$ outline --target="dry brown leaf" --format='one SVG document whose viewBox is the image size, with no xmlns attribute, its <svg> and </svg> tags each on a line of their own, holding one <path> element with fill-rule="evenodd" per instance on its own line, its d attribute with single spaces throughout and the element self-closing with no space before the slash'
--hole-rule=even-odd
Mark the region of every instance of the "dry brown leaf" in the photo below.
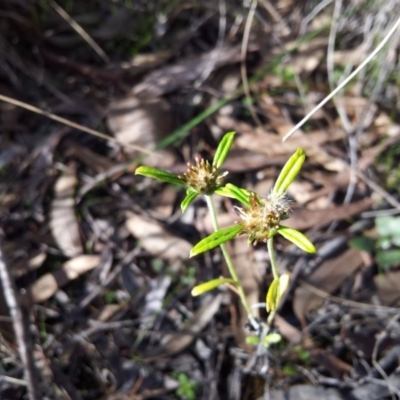
<svg viewBox="0 0 400 400">
<path fill-rule="evenodd" d="M 110 104 L 107 122 L 109 128 L 119 142 L 127 145 L 124 149 L 126 153 L 133 157 L 136 153 L 128 146 L 132 144 L 143 147 L 148 149 L 152 149 L 162 140 L 170 134 L 174 129 L 174 125 L 173 114 L 169 105 L 164 99 L 140 99 L 137 97 L 132 96 L 127 98 L 114 101 Z M 172 152 L 165 149 L 156 153 L 158 157 L 151 156 L 143 160 L 143 164 L 167 168 L 175 163 L 175 158 Z"/>
<path fill-rule="evenodd" d="M 192 343 L 196 338 L 196 334 L 202 331 L 208 324 L 219 310 L 222 299 L 222 294 L 219 294 L 206 302 L 202 306 L 190 319 L 182 328 L 182 332 L 180 333 L 166 335 L 163 339 L 162 347 L 153 351 L 149 354 L 149 358 L 156 357 L 164 357 L 179 353 Z"/>
<path fill-rule="evenodd" d="M 337 379 L 341 379 L 345 373 L 350 373 L 353 369 L 351 365 L 341 360 L 334 355 L 325 350 L 317 349 L 312 349 L 311 354 L 312 358 L 316 364 L 323 367 L 328 370 L 333 377 Z"/>
<path fill-rule="evenodd" d="M 12 275 L 16 278 L 18 278 L 41 267 L 47 257 L 47 253 L 44 251 L 37 250 L 27 255 L 27 257 L 12 263 L 13 267 L 11 271 Z"/>
<path fill-rule="evenodd" d="M 55 184 L 54 194 L 54 198 L 51 204 L 50 221 L 50 230 L 55 241 L 62 252 L 69 257 L 75 257 L 83 253 L 83 249 L 79 232 L 79 226 L 76 218 L 75 211 L 74 193 L 77 181 L 76 174 L 76 166 L 71 163 L 63 175 L 58 178 Z"/>
<path fill-rule="evenodd" d="M 335 258 L 326 260 L 305 280 L 306 283 L 326 293 L 331 294 L 337 290 L 345 280 L 353 274 L 364 263 L 360 252 L 354 249 L 348 249 L 346 252 Z M 293 307 L 295 314 L 299 320 L 304 322 L 307 314 L 310 310 L 318 308 L 323 303 L 325 299 L 311 291 L 309 287 L 301 286 L 294 291 Z"/>
<path fill-rule="evenodd" d="M 351 217 L 359 214 L 369 209 L 374 204 L 374 200 L 369 198 L 345 205 L 334 206 L 323 210 L 317 210 L 297 209 L 291 214 L 289 219 L 284 224 L 292 228 L 300 230 L 305 230 L 314 227 L 326 225 L 334 221 L 345 220 Z"/>
<path fill-rule="evenodd" d="M 374 283 L 376 287 L 376 293 L 382 305 L 389 306 L 398 306 L 400 303 L 400 270 L 396 270 L 394 271 L 390 271 L 383 274 L 376 275 L 374 278 Z"/>
<path fill-rule="evenodd" d="M 299 329 L 292 325 L 286 320 L 278 314 L 277 314 L 274 319 L 274 325 L 277 329 L 278 327 L 279 332 L 286 340 L 292 344 L 299 344 L 301 341 L 303 337 L 302 333 Z"/>
<path fill-rule="evenodd" d="M 299 148 L 303 148 L 306 153 L 309 162 L 321 165 L 327 170 L 338 172 L 345 169 L 346 165 L 343 161 L 328 154 L 321 146 L 327 142 L 339 139 L 343 137 L 343 133 L 339 130 L 332 132 L 329 136 L 319 132 L 311 132 L 303 135 L 299 134 L 292 137 L 290 141 L 282 142 L 281 137 L 275 134 L 266 132 L 260 128 L 255 128 L 246 123 L 237 121 L 229 117 L 223 116 L 217 118 L 219 127 L 225 130 L 235 130 L 241 133 L 235 138 L 234 148 L 251 151 L 256 154 L 262 154 L 266 155 L 266 163 L 271 157 L 274 162 L 278 156 L 283 157 L 285 161 Z"/>
<path fill-rule="evenodd" d="M 73 141 L 65 141 L 68 146 L 65 156 L 67 157 L 71 156 L 77 159 L 82 163 L 95 172 L 100 173 L 113 167 L 116 164 L 109 158 L 101 155 L 93 151 L 89 148 L 81 145 Z"/>
<path fill-rule="evenodd" d="M 62 267 L 54 272 L 45 274 L 36 281 L 27 289 L 25 294 L 21 298 L 21 303 L 27 306 L 34 303 L 40 303 L 45 301 L 51 297 L 60 288 L 64 286 L 69 282 L 77 278 L 81 275 L 99 265 L 100 261 L 100 256 L 96 255 L 80 255 L 64 263 Z"/>
<path fill-rule="evenodd" d="M 142 98 L 151 98 L 158 97 L 175 90 L 190 83 L 199 77 L 208 66 L 215 60 L 213 65 L 214 69 L 225 65 L 239 62 L 241 58 L 240 46 L 236 47 L 224 47 L 199 56 L 188 58 L 174 65 L 169 65 L 161 68 L 147 75 L 144 80 L 133 88 L 132 92 Z M 255 48 L 253 44 L 248 50 L 253 52 Z"/>
<path fill-rule="evenodd" d="M 172 260 L 179 259 L 188 259 L 192 244 L 179 237 L 174 235 L 158 223 L 156 221 L 131 213 L 127 213 L 126 226 L 128 230 L 140 243 L 143 248 L 151 254 L 160 258 Z"/>
</svg>

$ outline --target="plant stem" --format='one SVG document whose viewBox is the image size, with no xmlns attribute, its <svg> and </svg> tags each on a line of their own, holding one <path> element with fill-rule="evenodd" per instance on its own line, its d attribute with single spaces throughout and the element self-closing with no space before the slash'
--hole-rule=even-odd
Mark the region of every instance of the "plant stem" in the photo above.
<svg viewBox="0 0 400 400">
<path fill-rule="evenodd" d="M 271 267 L 274 279 L 278 279 L 279 277 L 279 275 L 276 262 L 275 252 L 273 246 L 273 237 L 270 237 L 268 240 L 267 244 L 269 256 L 270 258 Z"/>
<path fill-rule="evenodd" d="M 231 258 L 229 253 L 226 248 L 224 243 L 220 245 L 220 246 L 227 265 L 228 269 L 233 280 L 235 281 L 241 301 L 247 313 L 250 320 L 255 323 L 252 311 L 250 307 L 243 287 L 240 281 L 236 270 L 234 266 Z M 209 211 L 211 216 L 213 227 L 216 232 L 219 230 L 216 211 L 212 196 L 205 195 L 206 200 Z"/>
</svg>

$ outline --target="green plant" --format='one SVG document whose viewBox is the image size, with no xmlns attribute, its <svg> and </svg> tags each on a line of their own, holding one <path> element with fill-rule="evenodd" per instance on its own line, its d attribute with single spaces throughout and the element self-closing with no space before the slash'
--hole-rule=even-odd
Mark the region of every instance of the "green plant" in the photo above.
<svg viewBox="0 0 400 400">
<path fill-rule="evenodd" d="M 177 376 L 178 382 L 179 380 L 180 385 L 176 391 L 177 396 L 182 399 L 189 400 L 195 400 L 196 398 L 196 389 L 198 385 L 199 384 L 195 381 L 191 380 L 187 375 L 183 373 L 179 373 Z"/>
<path fill-rule="evenodd" d="M 196 165 L 188 164 L 188 169 L 183 175 L 177 175 L 151 167 L 141 166 L 136 169 L 135 173 L 162 181 L 179 185 L 186 187 L 186 195 L 181 204 L 182 212 L 200 195 L 204 196 L 213 222 L 214 233 L 203 239 L 192 248 L 190 255 L 192 257 L 220 246 L 222 252 L 229 270 L 230 277 L 221 277 L 195 286 L 192 291 L 192 296 L 197 296 L 224 284 L 228 284 L 236 288 L 243 306 L 251 323 L 256 326 L 251 308 L 247 300 L 243 286 L 239 279 L 234 265 L 225 245 L 228 240 L 240 235 L 247 235 L 249 244 L 256 245 L 259 241 L 267 244 L 274 279 L 266 295 L 266 307 L 272 320 L 281 298 L 289 283 L 289 274 L 279 275 L 276 263 L 275 253 L 273 245 L 274 237 L 279 234 L 306 252 L 312 253 L 316 251 L 314 246 L 306 236 L 300 232 L 280 223 L 289 217 L 290 209 L 290 202 L 286 196 L 285 192 L 298 174 L 305 160 L 305 154 L 302 149 L 298 149 L 287 162 L 280 173 L 273 189 L 267 197 L 260 197 L 257 193 L 241 188 L 229 183 L 224 183 L 227 173 L 220 171 L 233 143 L 235 132 L 228 132 L 222 139 L 217 149 L 211 164 L 203 159 L 196 159 Z M 235 208 L 240 218 L 235 225 L 222 229 L 218 228 L 217 213 L 213 199 L 214 194 L 232 198 L 240 202 L 241 206 Z"/>
<path fill-rule="evenodd" d="M 350 241 L 351 246 L 359 250 L 376 253 L 376 261 L 381 272 L 387 271 L 389 269 L 400 264 L 400 217 L 386 216 L 380 216 L 375 219 L 375 226 L 378 237 L 376 240 L 369 237 L 363 236 L 354 237 Z"/>
</svg>

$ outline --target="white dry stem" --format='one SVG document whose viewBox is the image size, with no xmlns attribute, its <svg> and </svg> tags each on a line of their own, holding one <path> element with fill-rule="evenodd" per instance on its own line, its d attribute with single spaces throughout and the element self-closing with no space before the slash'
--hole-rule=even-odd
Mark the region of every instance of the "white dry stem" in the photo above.
<svg viewBox="0 0 400 400">
<path fill-rule="evenodd" d="M 25 323 L 23 312 L 18 302 L 14 285 L 11 275 L 5 261 L 1 246 L 0 247 L 0 278 L 5 300 L 9 309 L 11 320 L 12 318 L 13 327 L 23 368 L 25 381 L 27 386 L 29 399 L 32 400 L 39 400 L 42 398 L 40 392 L 34 364 L 31 339 Z"/>
<path fill-rule="evenodd" d="M 299 129 L 318 111 L 329 101 L 338 93 L 362 70 L 366 67 L 385 45 L 400 25 L 400 16 L 384 38 L 376 48 L 346 79 L 334 90 L 327 96 L 310 112 L 297 124 L 283 137 L 282 141 L 286 141 L 288 139 Z"/>
</svg>

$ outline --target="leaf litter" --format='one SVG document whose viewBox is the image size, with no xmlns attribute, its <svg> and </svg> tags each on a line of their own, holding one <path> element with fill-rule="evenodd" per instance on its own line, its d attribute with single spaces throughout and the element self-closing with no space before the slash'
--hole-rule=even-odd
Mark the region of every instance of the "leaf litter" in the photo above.
<svg viewBox="0 0 400 400">
<path fill-rule="evenodd" d="M 46 4 L 26 7 L 13 0 L 6 0 L 0 37 L 2 93 L 59 114 L 118 139 L 118 145 L 83 134 L 4 103 L 0 109 L 1 139 L 1 243 L 15 286 L 15 292 L 30 324 L 41 398 L 102 398 L 244 398 L 320 398 L 389 399 L 398 396 L 398 375 L 390 360 L 397 358 L 399 262 L 382 271 L 378 265 L 383 226 L 368 251 L 348 247 L 348 239 L 374 227 L 374 219 L 363 220 L 360 214 L 398 206 L 398 176 L 394 162 L 398 156 L 398 39 L 391 41 L 375 64 L 318 113 L 292 138 L 282 144 L 281 139 L 330 89 L 328 81 L 336 83 L 366 57 L 400 8 L 396 0 L 382 5 L 349 1 L 336 22 L 329 5 L 316 10 L 310 1 L 302 7 L 291 1 L 259 2 L 246 53 L 246 65 L 249 75 L 268 69 L 250 84 L 251 98 L 245 98 L 239 82 L 244 26 L 248 9 L 226 3 L 227 13 L 204 4 L 188 5 L 178 2 L 169 8 L 162 5 L 99 2 L 99 9 L 63 2 L 59 4 L 107 54 L 111 62 L 102 62 L 85 41 Z M 188 260 L 193 243 L 213 230 L 201 200 L 192 203 L 183 217 L 178 208 L 184 194 L 166 185 L 148 183 L 131 174 L 141 155 L 131 151 L 130 144 L 152 149 L 182 125 L 210 109 L 224 96 L 232 96 L 226 106 L 195 122 L 190 133 L 144 161 L 179 174 L 197 153 L 211 159 L 216 143 L 225 131 L 238 131 L 234 146 L 224 166 L 236 183 L 268 194 L 281 166 L 297 147 L 304 147 L 307 157 L 305 168 L 291 191 L 293 213 L 286 225 L 308 232 L 315 239 L 320 251 L 315 258 L 300 255 L 284 241 L 278 241 L 278 268 L 292 272 L 291 289 L 278 312 L 275 327 L 286 341 L 261 354 L 244 341 L 248 332 L 244 315 L 230 289 L 214 290 L 208 296 L 190 297 L 193 285 L 225 274 L 219 251 Z M 252 304 L 264 302 L 271 275 L 265 247 L 249 247 L 241 237 L 231 247 Z M 0 349 L 1 398 L 29 398 L 10 327 L 5 319 Z M 299 34 L 326 26 L 320 33 L 273 66 L 275 59 L 292 46 Z M 230 226 L 236 219 L 233 200 L 219 201 L 221 227 Z M 339 33 L 331 49 L 326 21 L 333 21 Z M 182 396 L 181 374 L 196 387 Z M 247 107 L 251 100 L 260 122 L 253 121 Z M 325 57 L 333 51 L 333 75 Z M 261 305 L 256 315 L 266 321 L 265 308 Z M 0 302 L 2 316 L 8 316 L 7 307 Z M 389 186 L 386 165 L 395 183 Z M 397 250 L 397 237 L 389 250 Z"/>
</svg>

